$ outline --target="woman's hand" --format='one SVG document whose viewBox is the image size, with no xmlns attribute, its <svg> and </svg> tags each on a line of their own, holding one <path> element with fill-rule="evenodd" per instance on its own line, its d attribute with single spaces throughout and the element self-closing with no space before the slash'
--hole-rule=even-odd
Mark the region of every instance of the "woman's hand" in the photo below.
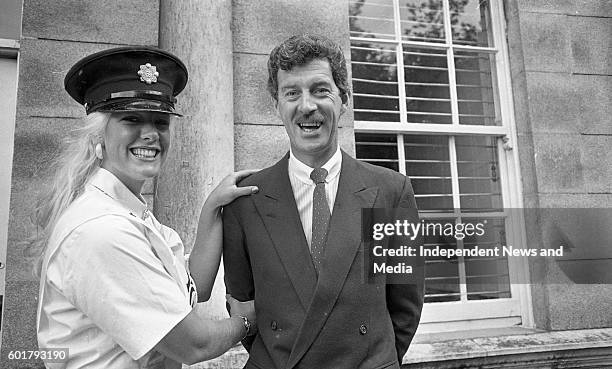
<svg viewBox="0 0 612 369">
<path fill-rule="evenodd" d="M 256 312 L 255 314 L 254 300 L 245 301 L 243 302 L 239 301 L 230 295 L 226 293 L 226 299 L 229 309 L 230 316 L 243 316 L 247 318 L 251 324 L 251 328 L 249 332 L 248 336 L 252 336 L 257 333 Z"/>
<path fill-rule="evenodd" d="M 249 169 L 235 172 L 228 175 L 218 184 L 208 197 L 206 201 L 216 208 L 224 206 L 230 203 L 238 197 L 255 193 L 258 191 L 258 187 L 254 186 L 250 186 L 238 187 L 236 184 L 242 179 L 260 170 L 254 169 Z"/>
</svg>

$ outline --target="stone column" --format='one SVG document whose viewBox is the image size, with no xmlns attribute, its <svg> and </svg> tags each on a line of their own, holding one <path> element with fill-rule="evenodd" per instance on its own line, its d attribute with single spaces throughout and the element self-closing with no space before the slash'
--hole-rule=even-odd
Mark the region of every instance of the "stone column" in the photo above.
<svg viewBox="0 0 612 369">
<path fill-rule="evenodd" d="M 233 96 L 233 75 L 231 17 L 232 7 L 231 0 L 186 0 L 180 1 L 160 0 L 160 15 L 159 46 L 175 54 L 183 60 L 189 70 L 189 79 L 186 89 L 179 97 L 178 108 L 185 116 L 175 120 L 171 152 L 164 169 L 157 181 L 155 212 L 161 222 L 175 229 L 180 235 L 185 244 L 187 250 L 191 250 L 195 237 L 201 207 L 206 197 L 220 180 L 234 169 Z M 218 318 L 225 316 L 223 274 L 221 265 L 211 300 L 210 316 Z"/>
</svg>

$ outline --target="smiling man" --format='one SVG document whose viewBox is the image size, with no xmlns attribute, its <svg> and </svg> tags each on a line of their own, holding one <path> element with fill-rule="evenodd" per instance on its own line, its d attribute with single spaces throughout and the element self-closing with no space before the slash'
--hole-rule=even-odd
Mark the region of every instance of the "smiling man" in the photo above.
<svg viewBox="0 0 612 369">
<path fill-rule="evenodd" d="M 289 38 L 271 52 L 268 64 L 268 87 L 290 140 L 290 152 L 275 165 L 245 179 L 241 185 L 257 185 L 261 191 L 251 196 L 240 198 L 224 208 L 224 260 L 227 292 L 240 301 L 255 300 L 259 333 L 252 342 L 245 343 L 251 355 L 245 368 L 318 368 L 349 369 L 398 368 L 418 325 L 423 301 L 422 285 L 401 284 L 389 285 L 368 284 L 363 281 L 363 252 L 360 229 L 362 208 L 416 208 L 414 195 L 408 178 L 394 171 L 360 162 L 340 150 L 338 143 L 338 121 L 347 108 L 350 94 L 345 58 L 339 46 L 323 36 L 302 35 Z"/>
</svg>

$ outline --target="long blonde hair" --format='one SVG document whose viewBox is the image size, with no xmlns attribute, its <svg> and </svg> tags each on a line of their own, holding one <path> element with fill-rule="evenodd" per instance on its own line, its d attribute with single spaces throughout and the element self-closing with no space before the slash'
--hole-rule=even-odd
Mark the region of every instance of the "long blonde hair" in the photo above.
<svg viewBox="0 0 612 369">
<path fill-rule="evenodd" d="M 112 113 L 93 112 L 85 117 L 83 126 L 75 130 L 75 134 L 68 139 L 65 148 L 53 164 L 55 168 L 47 189 L 42 191 L 37 200 L 35 212 L 35 221 L 37 228 L 36 234 L 29 240 L 29 244 L 26 250 L 26 255 L 34 260 L 34 275 L 40 276 L 42 262 L 49 238 L 59 218 L 68 207 L 82 192 L 86 183 L 100 165 L 101 161 L 95 154 L 95 148 L 98 143 L 103 144 L 104 131 Z"/>
</svg>

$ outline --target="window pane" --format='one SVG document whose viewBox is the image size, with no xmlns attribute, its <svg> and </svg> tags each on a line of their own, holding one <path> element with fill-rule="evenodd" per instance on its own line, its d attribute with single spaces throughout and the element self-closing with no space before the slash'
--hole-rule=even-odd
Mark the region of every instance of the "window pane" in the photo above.
<svg viewBox="0 0 612 369">
<path fill-rule="evenodd" d="M 448 223 L 485 223 L 485 232 L 482 236 L 475 235 L 455 238 L 434 233 L 424 235 L 424 247 L 452 249 L 490 248 L 506 245 L 505 232 L 505 219 L 484 213 L 503 211 L 500 180 L 498 175 L 497 138 L 484 136 L 454 136 L 459 193 L 462 212 L 483 212 L 483 219 L 455 218 L 448 213 L 454 213 L 451 164 L 449 148 L 450 137 L 443 135 L 402 135 L 405 161 L 406 173 L 411 180 L 420 214 L 427 222 L 440 224 L 443 228 Z M 443 302 L 507 298 L 511 297 L 507 257 L 478 257 L 452 258 L 427 256 L 426 261 L 426 302 Z M 397 170 L 400 154 L 397 144 L 397 134 L 382 134 L 356 133 L 357 158 L 378 165 Z"/>
<path fill-rule="evenodd" d="M 448 66 L 447 49 L 432 48 L 431 43 L 445 43 L 445 16 L 452 26 L 452 42 L 456 45 L 494 47 L 490 33 L 491 17 L 488 0 L 449 0 L 450 12 L 444 13 L 442 0 L 349 0 L 349 12 L 351 36 L 397 41 L 390 43 L 352 41 L 352 53 L 355 97 L 354 102 L 356 121 L 399 122 L 451 125 L 453 121 L 468 125 L 497 126 L 502 124 L 498 103 L 495 64 L 495 50 L 491 48 L 489 52 L 466 51 L 455 48 L 453 61 L 454 65 Z M 449 69 L 455 69 L 456 91 L 450 91 Z M 401 40 L 425 44 L 419 46 L 401 44 L 395 36 L 396 28 L 401 34 Z M 404 86 L 397 86 L 398 67 L 404 75 Z M 454 118 L 451 107 L 456 103 L 457 109 Z M 402 54 L 395 57 L 396 49 L 401 49 Z M 397 19 L 395 14 L 399 14 L 399 25 L 394 25 Z M 458 100 L 451 102 L 451 97 L 456 95 Z"/>
<path fill-rule="evenodd" d="M 426 288 L 425 295 L 425 302 L 435 302 L 458 301 L 461 299 L 460 292 L 460 281 L 459 276 L 458 261 L 456 257 L 450 258 L 443 256 L 433 257 L 435 256 L 427 256 L 425 260 L 426 265 L 425 270 L 425 284 Z M 450 236 L 424 236 L 424 248 L 433 248 L 437 246 L 443 249 L 456 249 L 457 243 L 454 237 Z M 454 219 L 439 219 L 434 223 L 455 223 Z"/>
<path fill-rule="evenodd" d="M 393 0 L 358 1 L 349 0 L 349 13 L 350 35 L 353 37 L 371 37 L 387 39 L 395 39 L 395 34 Z"/>
<path fill-rule="evenodd" d="M 460 248 L 493 247 L 505 244 L 505 219 L 498 214 L 504 209 L 498 153 L 500 141 L 497 137 L 481 135 L 455 135 L 453 122 L 463 125 L 498 126 L 502 124 L 496 73 L 496 52 L 491 32 L 491 14 L 488 0 L 349 0 L 355 119 L 360 122 L 375 122 L 382 128 L 393 128 L 390 123 L 407 122 L 417 129 L 419 124 L 443 124 L 444 135 L 429 133 L 420 128 L 417 135 L 392 131 L 385 133 L 360 133 L 356 124 L 356 150 L 358 159 L 396 170 L 404 170 L 411 180 L 421 218 L 442 223 L 468 222 L 466 213 L 478 213 L 487 219 L 487 230 L 484 235 L 456 239 L 451 236 L 424 236 L 425 247 Z M 426 257 L 426 303 L 510 298 L 508 259 L 504 257 L 449 258 Z M 450 6 L 448 13 L 443 10 L 445 2 Z M 477 51 L 466 46 L 485 48 Z M 364 42 L 356 37 L 369 39 Z"/>
<path fill-rule="evenodd" d="M 450 0 L 450 7 L 453 43 L 456 44 L 476 46 L 492 46 L 492 42 L 489 38 L 490 36 L 488 30 L 490 28 L 489 24 L 490 20 L 488 2 L 487 0 Z"/>
<path fill-rule="evenodd" d="M 406 175 L 410 177 L 412 185 L 414 190 L 419 211 L 449 211 L 453 209 L 452 192 L 452 187 L 448 143 L 448 136 L 404 135 L 404 146 L 406 162 Z"/>
<path fill-rule="evenodd" d="M 471 136 L 456 136 L 456 147 L 461 209 L 472 211 L 497 211 L 503 209 L 503 205 L 501 193 L 501 187 L 499 175 L 499 166 L 496 143 L 497 139 L 493 137 Z"/>
<path fill-rule="evenodd" d="M 2 0 L 2 5 L 0 5 L 0 38 L 20 40 L 21 30 L 22 0 Z"/>
<path fill-rule="evenodd" d="M 394 45 L 372 42 L 368 43 L 352 41 L 351 46 L 351 59 L 354 106 L 355 120 L 400 122 L 397 77 L 397 65 Z"/>
<path fill-rule="evenodd" d="M 455 62 L 458 102 L 460 124 L 481 125 L 489 126 L 500 125 L 502 120 L 498 118 L 499 114 L 496 108 L 496 89 L 494 89 L 494 81 L 492 77 L 492 72 L 494 65 L 494 54 L 459 51 L 455 51 Z"/>
<path fill-rule="evenodd" d="M 446 51 L 411 47 L 404 47 L 403 51 L 407 112 L 408 123 L 452 124 L 447 61 Z"/>
<path fill-rule="evenodd" d="M 402 38 L 404 40 L 427 42 L 445 42 L 445 36 L 442 0 L 432 0 L 428 1 L 416 0 L 399 0 Z"/>
<path fill-rule="evenodd" d="M 357 134 L 355 135 L 356 147 L 356 156 L 361 160 L 372 164 L 382 166 L 399 172 L 396 135 Z"/>
<path fill-rule="evenodd" d="M 500 256 L 488 258 L 482 257 L 464 257 L 468 300 L 477 300 L 499 298 L 507 298 L 511 297 L 510 290 L 509 275 L 507 257 Z M 485 220 L 484 227 L 485 231 L 482 236 L 466 236 L 463 241 L 463 248 L 468 249 L 475 248 L 477 245 L 480 249 L 487 248 L 501 247 L 506 245 L 504 219 L 500 218 L 490 218 Z M 462 219 L 466 222 L 483 222 L 483 219 Z"/>
</svg>

